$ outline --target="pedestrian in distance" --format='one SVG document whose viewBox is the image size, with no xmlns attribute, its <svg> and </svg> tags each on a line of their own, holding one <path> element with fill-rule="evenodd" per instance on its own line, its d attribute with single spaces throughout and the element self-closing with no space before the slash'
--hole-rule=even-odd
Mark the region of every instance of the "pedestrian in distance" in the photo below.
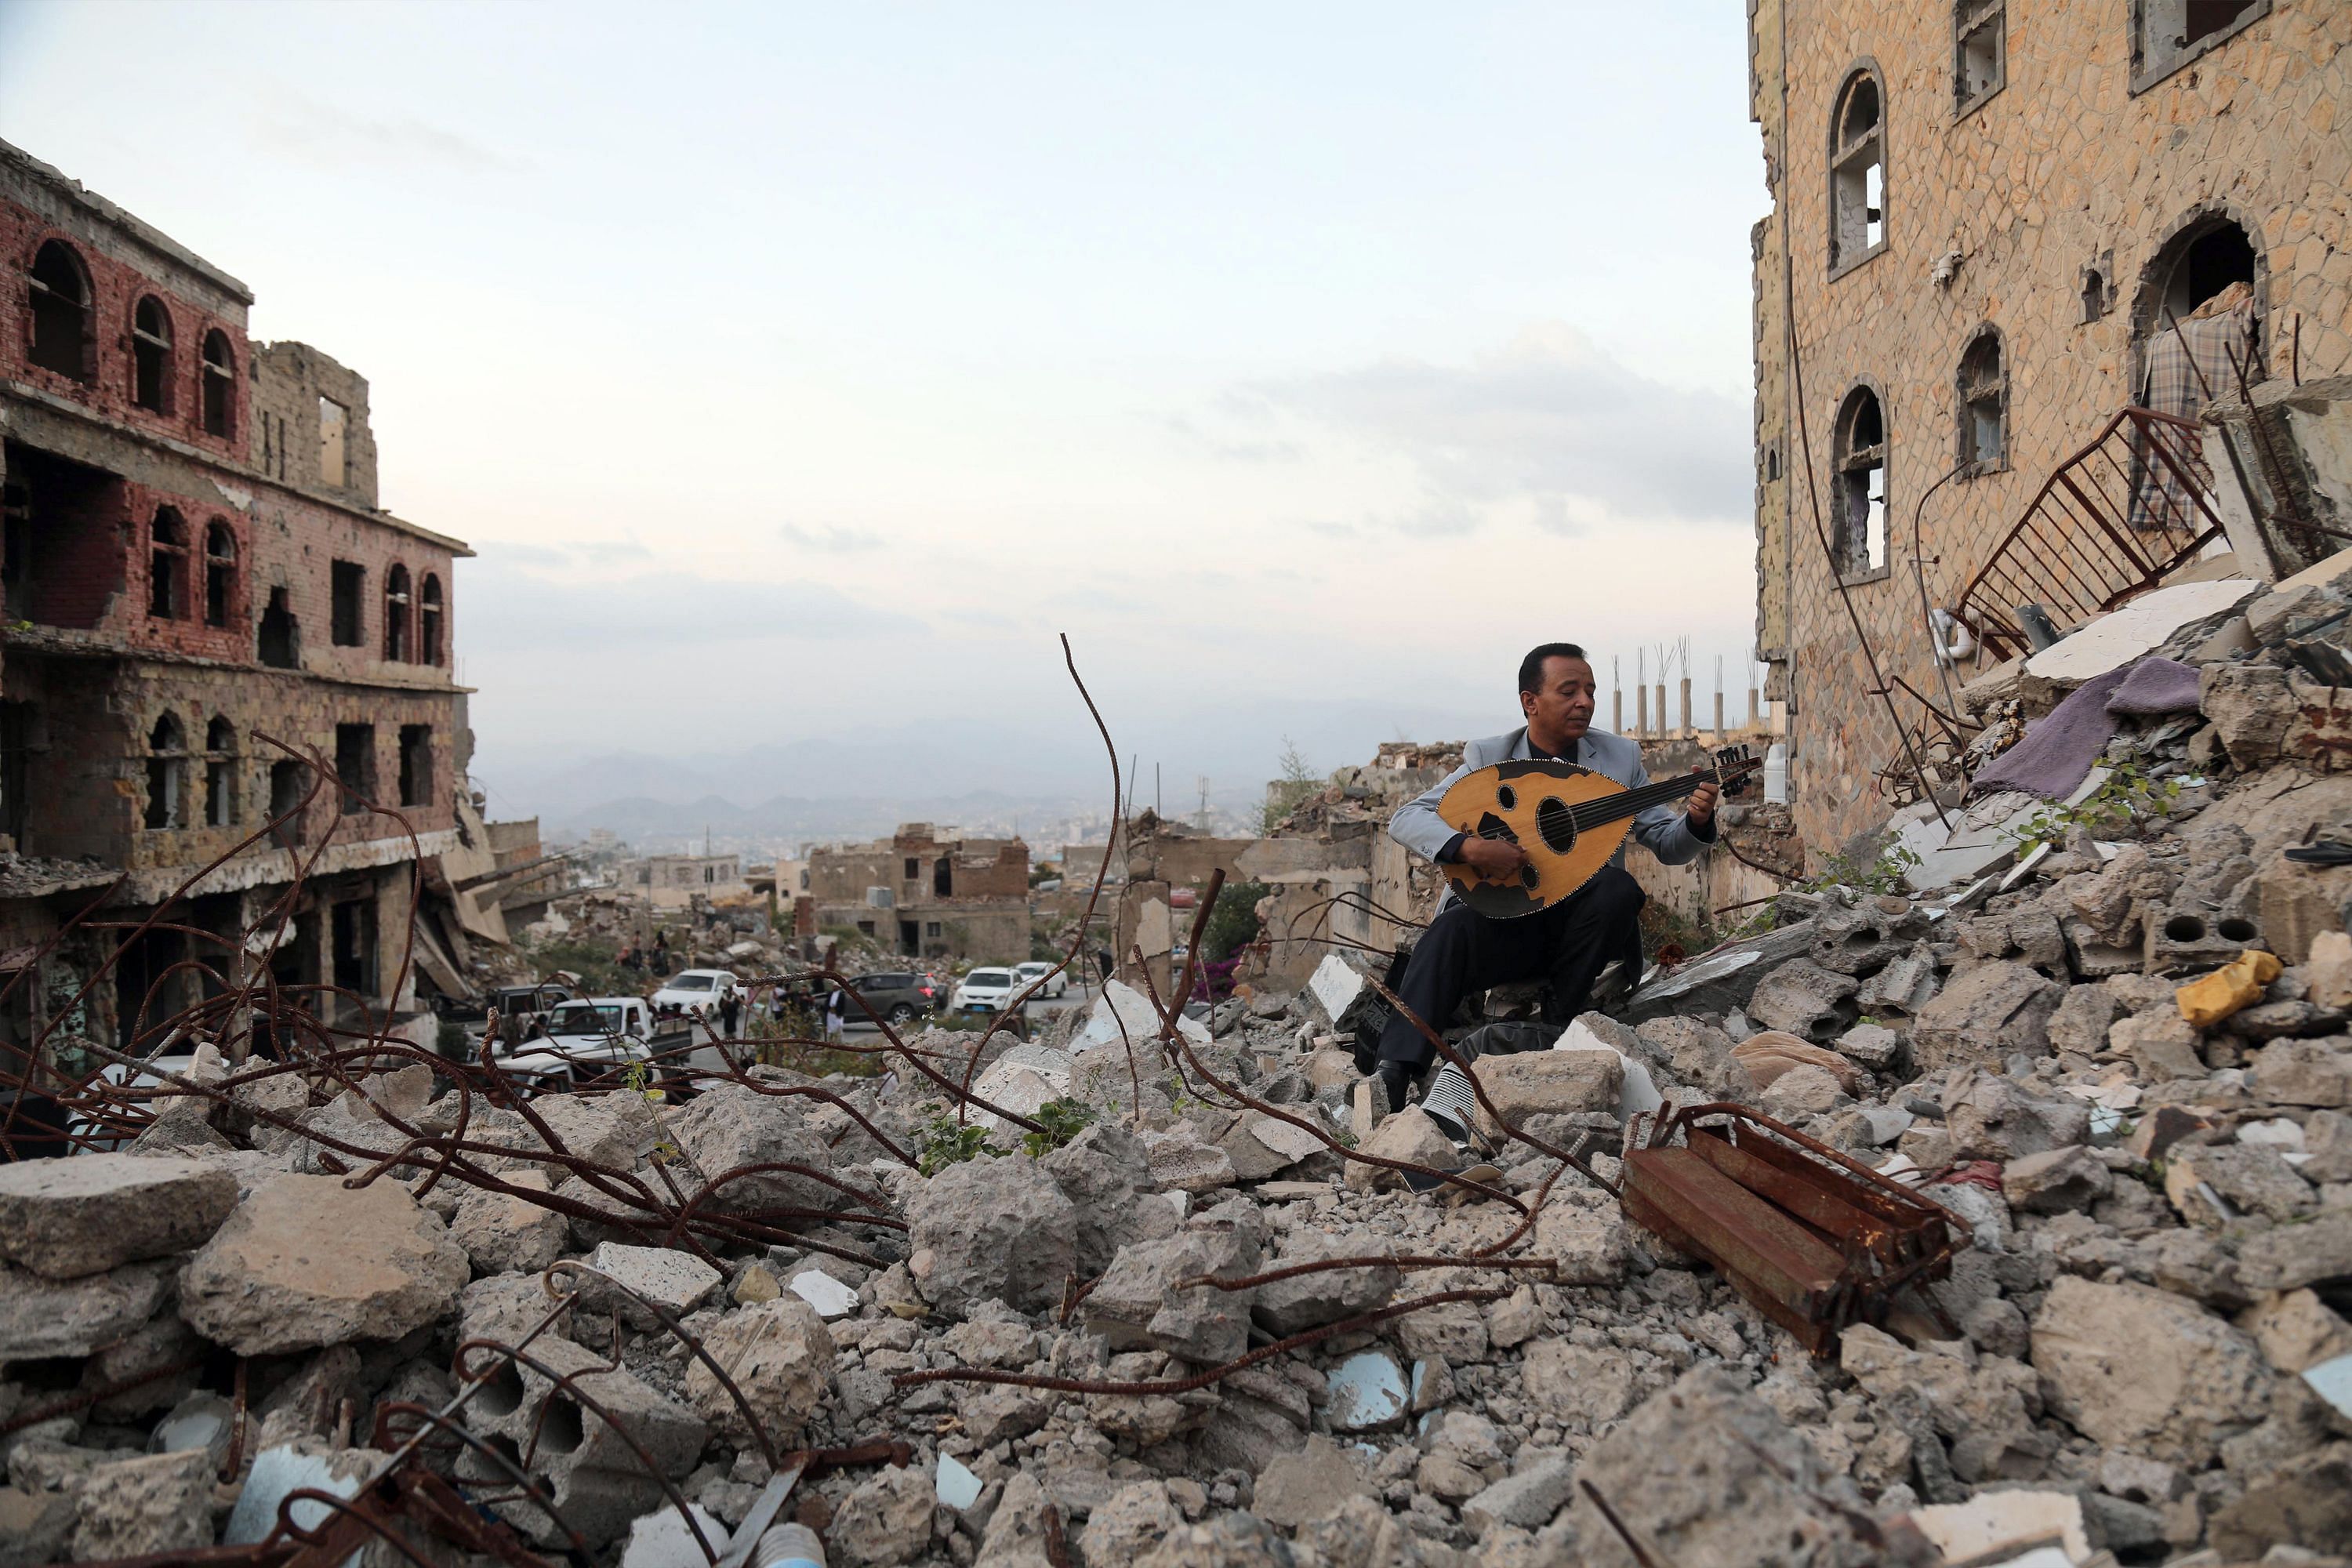
<svg viewBox="0 0 2352 1568">
<path fill-rule="evenodd" d="M 839 1040 L 843 1036 L 845 1024 L 846 996 L 843 989 L 836 985 L 828 994 L 825 1005 L 825 1036 L 830 1040 Z"/>
<path fill-rule="evenodd" d="M 724 1037 L 730 1038 L 736 1037 L 742 1006 L 742 995 L 730 983 L 722 993 L 718 1004 Z"/>
</svg>

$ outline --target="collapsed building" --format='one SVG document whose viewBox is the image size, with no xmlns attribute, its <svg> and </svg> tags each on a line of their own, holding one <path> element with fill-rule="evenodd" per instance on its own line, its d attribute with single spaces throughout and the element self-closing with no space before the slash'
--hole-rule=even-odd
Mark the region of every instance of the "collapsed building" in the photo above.
<svg viewBox="0 0 2352 1568">
<path fill-rule="evenodd" d="M 148 1020 L 265 971 L 284 985 L 320 988 L 322 1015 L 415 1007 L 418 963 L 404 961 L 422 863 L 463 846 L 457 803 L 472 748 L 465 689 L 453 679 L 454 565 L 466 545 L 381 509 L 366 380 L 310 345 L 250 342 L 245 284 L 20 149 L 0 144 L 0 248 L 11 258 L 13 284 L 0 294 L 0 524 L 6 615 L 0 630 L 0 1050 L 17 1068 L 40 1037 L 73 1058 L 77 1039 L 127 1047 Z M 446 956 L 433 965 L 448 985 L 466 984 Z"/>
<path fill-rule="evenodd" d="M 813 847 L 806 858 L 807 893 L 817 925 L 851 929 L 907 957 L 1019 963 L 1030 954 L 1029 849 L 1022 839 L 940 838 L 929 823 L 901 824 L 891 837 L 859 845 Z"/>
<path fill-rule="evenodd" d="M 1771 695 L 1790 712 L 1789 793 L 1806 842 L 1832 846 L 1876 820 L 1882 779 L 1916 771 L 1876 688 L 1889 688 L 1915 752 L 1948 745 L 1951 666 L 2020 652 L 2022 604 L 2065 629 L 2198 558 L 2246 480 L 2260 490 L 2273 467 L 2259 449 L 2208 454 L 2199 414 L 2216 399 L 2241 402 L 2237 380 L 2279 391 L 2352 367 L 2352 277 L 2346 266 L 2352 149 L 2341 120 L 2352 80 L 2352 16 L 2343 5 L 2247 0 L 2026 7 L 1987 0 L 1924 7 L 1865 0 L 1754 0 L 1748 9 L 1752 116 L 1761 130 L 1772 210 L 1753 231 L 1758 638 Z"/>
</svg>

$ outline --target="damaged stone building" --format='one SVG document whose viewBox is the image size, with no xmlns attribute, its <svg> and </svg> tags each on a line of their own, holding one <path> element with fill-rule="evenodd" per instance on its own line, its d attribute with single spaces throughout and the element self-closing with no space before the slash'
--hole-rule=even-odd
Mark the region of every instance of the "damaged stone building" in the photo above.
<svg viewBox="0 0 2352 1568">
<path fill-rule="evenodd" d="M 2238 397 L 2231 361 L 2252 384 L 2336 376 L 2352 362 L 2352 254 L 2347 254 L 2352 142 L 2339 118 L 2352 79 L 2352 9 L 2326 0 L 1963 0 L 1927 6 L 1873 0 L 1750 0 L 1751 114 L 1761 129 L 1773 210 L 1753 231 L 1758 645 L 1790 717 L 1789 791 L 1805 840 L 1830 846 L 1885 815 L 1879 775 L 1905 753 L 1856 643 L 1859 625 L 1911 724 L 1984 661 L 2011 655 L 2019 605 L 2036 604 L 2062 632 L 2158 574 L 2210 528 L 2211 500 L 2188 489 L 2233 490 L 2229 466 L 2198 476 L 2200 405 Z M 2191 376 L 2150 374 L 2168 340 L 2182 344 L 2219 310 L 2240 317 L 2236 345 Z M 1937 641 L 1958 667 L 1938 672 Z"/>
<path fill-rule="evenodd" d="M 882 942 L 901 956 L 1015 963 L 1030 956 L 1029 848 L 1022 839 L 941 838 L 929 823 L 900 824 L 891 838 L 856 845 L 813 847 L 807 858 L 808 898 L 814 901 L 818 925 L 847 928 Z"/>
<path fill-rule="evenodd" d="M 467 547 L 380 509 L 366 380 L 310 346 L 248 339 L 249 289 L 175 241 L 16 148 L 0 142 L 0 243 L 10 274 L 0 298 L 0 511 L 5 511 L 5 620 L 0 643 L 0 983 L 17 981 L 0 1016 L 0 1054 L 20 1053 L 56 1019 L 50 1048 L 72 1056 L 74 1037 L 125 1047 L 178 1005 L 267 970 L 285 984 L 332 988 L 312 1011 L 414 1006 L 415 964 L 400 978 L 419 862 L 459 845 L 457 802 L 471 749 L 465 689 L 453 679 L 454 563 Z M 47 952 L 63 926 L 96 900 L 94 920 Z M 352 785 L 350 794 L 321 786 L 320 764 Z"/>
</svg>

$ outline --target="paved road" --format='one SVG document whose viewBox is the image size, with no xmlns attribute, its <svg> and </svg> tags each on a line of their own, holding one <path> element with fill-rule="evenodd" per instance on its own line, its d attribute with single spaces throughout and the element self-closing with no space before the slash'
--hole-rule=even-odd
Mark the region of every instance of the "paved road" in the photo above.
<svg viewBox="0 0 2352 1568">
<path fill-rule="evenodd" d="M 1098 987 L 1072 985 L 1062 998 L 1034 1000 L 1024 1008 L 1031 1020 L 1033 1035 L 1055 1015 L 1068 1008 L 1089 1006 L 1098 994 Z M 719 1071 L 726 1066 L 716 1049 L 706 1046 L 694 1050 L 687 1060 L 692 1068 Z M 879 1027 L 854 1015 L 845 1026 L 845 1037 L 864 1041 L 880 1039 Z"/>
</svg>

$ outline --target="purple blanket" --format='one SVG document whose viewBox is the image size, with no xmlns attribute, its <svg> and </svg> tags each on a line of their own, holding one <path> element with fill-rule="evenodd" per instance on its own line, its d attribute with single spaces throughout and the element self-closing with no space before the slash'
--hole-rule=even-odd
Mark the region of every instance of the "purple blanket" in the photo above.
<svg viewBox="0 0 2352 1568">
<path fill-rule="evenodd" d="M 2063 799 L 2079 786 L 2116 730 L 2117 717 L 2154 715 L 2196 709 L 2200 680 L 2195 668 L 2160 658 L 2149 658 L 2094 678 L 2065 698 L 2052 713 L 2030 725 L 2023 738 L 1975 777 L 1969 791 L 1972 796 L 2004 789 L 2026 792 L 2047 799 Z"/>
</svg>

